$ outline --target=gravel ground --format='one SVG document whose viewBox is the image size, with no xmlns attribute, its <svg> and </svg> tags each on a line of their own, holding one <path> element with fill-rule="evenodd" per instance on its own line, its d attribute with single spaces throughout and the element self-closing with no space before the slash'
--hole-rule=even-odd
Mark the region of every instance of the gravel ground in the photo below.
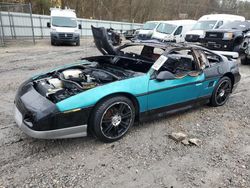
<svg viewBox="0 0 250 188">
<path fill-rule="evenodd" d="M 241 66 L 242 80 L 236 91 L 231 96 L 227 104 L 222 107 L 214 108 L 204 106 L 181 113 L 166 117 L 166 116 L 134 126 L 124 138 L 114 143 L 104 144 L 91 137 L 60 140 L 41 140 L 28 137 L 15 126 L 12 113 L 14 95 L 19 84 L 32 75 L 59 66 L 76 61 L 81 57 L 94 55 L 99 53 L 95 48 L 91 40 L 81 40 L 82 46 L 78 47 L 69 46 L 51 47 L 49 41 L 39 41 L 36 46 L 28 45 L 12 45 L 0 49 L 0 102 L 0 187 L 110 187 L 190 187 L 250 187 L 250 181 L 250 66 Z M 171 132 L 184 132 L 190 137 L 194 137 L 203 141 L 199 147 L 193 146 L 185 146 L 172 140 L 168 136 Z"/>
</svg>

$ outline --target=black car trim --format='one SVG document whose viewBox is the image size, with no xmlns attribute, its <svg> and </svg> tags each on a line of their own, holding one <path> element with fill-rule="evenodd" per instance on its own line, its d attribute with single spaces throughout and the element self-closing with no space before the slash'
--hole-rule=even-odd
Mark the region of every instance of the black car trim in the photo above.
<svg viewBox="0 0 250 188">
<path fill-rule="evenodd" d="M 161 113 L 166 114 L 173 114 L 177 112 L 184 111 L 188 109 L 192 108 L 196 106 L 199 106 L 203 104 L 207 104 L 208 103 L 210 98 L 211 98 L 211 95 L 205 95 L 207 96 L 199 97 L 199 98 L 184 102 L 176 104 L 170 105 L 171 106 L 166 106 L 155 109 L 149 110 L 150 111 L 141 112 L 139 115 L 141 116 L 139 117 L 140 121 L 142 121 L 146 120 L 150 118 L 154 115 L 156 114 L 161 115 Z"/>
</svg>

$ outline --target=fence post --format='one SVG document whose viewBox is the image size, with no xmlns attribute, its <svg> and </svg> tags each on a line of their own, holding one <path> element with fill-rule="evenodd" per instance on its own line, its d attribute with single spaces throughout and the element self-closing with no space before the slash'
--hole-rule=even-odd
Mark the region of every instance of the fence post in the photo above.
<svg viewBox="0 0 250 188">
<path fill-rule="evenodd" d="M 33 42 L 35 45 L 35 39 L 34 32 L 34 28 L 32 14 L 32 7 L 31 3 L 29 3 L 30 17 L 32 30 Z"/>
<path fill-rule="evenodd" d="M 43 40 L 43 29 L 42 25 L 41 16 L 39 16 L 40 27 L 41 33 L 41 37 Z"/>
<path fill-rule="evenodd" d="M 14 37 L 16 40 L 16 34 L 14 21 L 13 14 L 11 14 L 12 25 L 13 29 Z"/>
<path fill-rule="evenodd" d="M 11 33 L 11 37 L 13 40 L 13 34 L 11 20 L 10 15 L 9 6 L 7 6 L 8 10 L 8 15 L 9 21 L 9 25 Z"/>
<path fill-rule="evenodd" d="M 4 45 L 4 38 L 5 34 L 4 36 L 4 31 L 2 19 L 2 14 L 0 10 L 0 15 L 1 29 L 1 44 Z"/>
</svg>

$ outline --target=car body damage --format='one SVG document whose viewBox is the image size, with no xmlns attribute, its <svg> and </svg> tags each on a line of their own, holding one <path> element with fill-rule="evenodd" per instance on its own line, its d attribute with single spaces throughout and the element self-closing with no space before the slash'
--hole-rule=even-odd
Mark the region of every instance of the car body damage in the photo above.
<svg viewBox="0 0 250 188">
<path fill-rule="evenodd" d="M 165 44 L 157 42 L 133 43 L 126 44 L 118 48 L 114 48 L 107 40 L 102 29 L 92 28 L 96 46 L 104 55 L 85 58 L 81 59 L 77 64 L 62 67 L 34 77 L 28 80 L 21 85 L 18 90 L 15 99 L 15 118 L 18 125 L 25 133 L 33 137 L 40 138 L 64 138 L 85 136 L 91 131 L 99 138 L 104 141 L 113 141 L 122 137 L 133 123 L 134 119 L 143 119 L 154 113 L 169 111 L 170 112 L 174 109 L 182 107 L 191 106 L 201 102 L 208 102 L 211 98 L 223 79 L 227 78 L 231 80 L 230 88 L 220 91 L 221 98 L 225 96 L 227 92 L 231 92 L 237 85 L 240 79 L 238 64 L 235 59 L 223 56 L 199 46 L 184 44 Z M 113 137 L 110 132 L 114 133 Z M 109 121 L 108 125 L 105 121 Z"/>
</svg>

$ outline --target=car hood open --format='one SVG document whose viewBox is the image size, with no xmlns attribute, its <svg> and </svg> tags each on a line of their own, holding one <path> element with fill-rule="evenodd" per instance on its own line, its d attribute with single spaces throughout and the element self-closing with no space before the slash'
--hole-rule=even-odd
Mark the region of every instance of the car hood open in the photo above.
<svg viewBox="0 0 250 188">
<path fill-rule="evenodd" d="M 97 27 L 91 26 L 93 36 L 95 44 L 98 50 L 104 55 L 118 55 L 119 51 L 113 47 L 113 45 L 109 43 L 108 36 L 106 29 L 103 27 Z"/>
</svg>

